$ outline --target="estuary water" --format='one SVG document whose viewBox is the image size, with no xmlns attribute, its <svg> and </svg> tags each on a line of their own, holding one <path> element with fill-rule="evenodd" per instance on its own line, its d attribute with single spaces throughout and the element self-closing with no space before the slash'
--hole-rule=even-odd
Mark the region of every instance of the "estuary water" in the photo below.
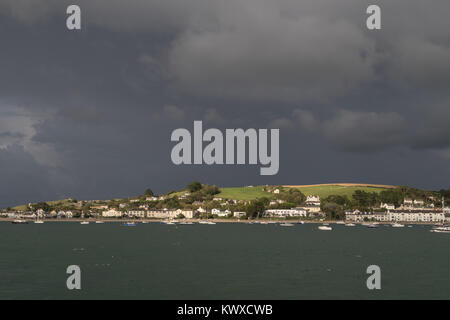
<svg viewBox="0 0 450 320">
<path fill-rule="evenodd" d="M 74 222 L 47 222 L 43 224 L 14 225 L 9 222 L 0 222 L 0 299 L 450 299 L 450 234 L 428 232 L 432 226 L 420 226 L 397 228 L 387 226 L 371 229 L 362 226 L 350 227 L 335 224 L 332 231 L 319 231 L 316 224 L 296 225 L 292 227 L 282 227 L 276 224 L 262 225 L 257 224 L 223 223 L 212 225 L 167 225 L 152 223 L 128 227 L 115 223 L 81 225 Z M 68 290 L 66 285 L 68 265 L 78 265 L 81 269 L 81 290 Z M 381 290 L 367 290 L 366 281 L 369 276 L 366 272 L 368 265 L 378 265 L 381 269 Z"/>
</svg>

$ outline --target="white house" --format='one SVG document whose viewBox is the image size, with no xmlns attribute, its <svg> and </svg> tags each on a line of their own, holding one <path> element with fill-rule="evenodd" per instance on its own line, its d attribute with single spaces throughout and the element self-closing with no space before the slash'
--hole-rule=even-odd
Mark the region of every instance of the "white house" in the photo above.
<svg viewBox="0 0 450 320">
<path fill-rule="evenodd" d="M 200 213 L 206 213 L 207 210 L 201 207 L 199 207 L 196 211 Z"/>
<path fill-rule="evenodd" d="M 240 218 L 246 216 L 246 212 L 241 212 L 235 211 L 233 215 L 235 217 Z"/>
<path fill-rule="evenodd" d="M 270 201 L 269 205 L 273 205 L 285 203 L 285 201 L 280 199 L 276 199 L 278 200 L 274 200 Z"/>
<path fill-rule="evenodd" d="M 395 209 L 395 205 L 386 203 L 381 203 L 380 208 L 384 208 L 388 210 L 393 210 Z"/>
<path fill-rule="evenodd" d="M 150 197 L 146 197 L 146 201 L 157 201 L 158 199 L 158 197 L 152 196 Z"/>
<path fill-rule="evenodd" d="M 295 217 L 293 216 L 300 217 L 306 217 L 307 215 L 307 211 L 301 208 L 295 208 L 291 209 L 273 209 L 265 210 L 264 212 L 264 216 L 269 216 L 288 217 Z"/>
<path fill-rule="evenodd" d="M 160 219 L 175 218 L 180 215 L 182 215 L 186 218 L 190 219 L 193 218 L 193 210 L 186 210 L 179 209 L 175 210 L 148 210 L 146 214 L 148 218 L 158 218 Z"/>
<path fill-rule="evenodd" d="M 346 220 L 353 221 L 364 221 L 369 220 L 369 221 L 392 222 L 445 222 L 445 214 L 441 211 L 408 210 L 402 209 L 396 209 L 398 210 L 389 211 L 385 213 L 371 213 L 359 212 L 358 210 L 346 212 Z"/>
<path fill-rule="evenodd" d="M 308 195 L 305 204 L 297 208 L 305 210 L 309 213 L 316 214 L 316 213 L 320 213 L 321 209 L 320 208 L 320 197 L 316 195 Z"/>
<path fill-rule="evenodd" d="M 127 214 L 129 217 L 144 218 L 146 215 L 146 211 L 144 210 L 131 210 L 127 212 Z"/>
<path fill-rule="evenodd" d="M 409 198 L 404 198 L 403 205 L 403 206 L 408 207 L 412 206 L 413 204 L 413 200 Z"/>
<path fill-rule="evenodd" d="M 192 194 L 191 193 L 187 192 L 185 193 L 178 198 L 183 199 L 185 199 Z"/>
<path fill-rule="evenodd" d="M 105 217 L 122 217 L 123 213 L 119 211 L 118 211 L 115 209 L 109 209 L 111 210 L 104 211 L 102 212 L 102 216 Z"/>
</svg>

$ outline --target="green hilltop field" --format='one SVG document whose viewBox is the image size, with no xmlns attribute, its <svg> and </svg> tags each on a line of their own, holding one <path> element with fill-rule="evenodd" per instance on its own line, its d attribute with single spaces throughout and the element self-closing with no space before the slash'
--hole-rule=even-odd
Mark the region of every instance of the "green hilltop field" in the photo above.
<svg viewBox="0 0 450 320">
<path fill-rule="evenodd" d="M 323 198 L 332 195 L 345 195 L 349 198 L 351 198 L 354 192 L 358 190 L 369 192 L 374 192 L 378 193 L 388 189 L 393 188 L 393 186 L 381 186 L 359 185 L 339 185 L 330 184 L 328 185 L 313 185 L 292 187 L 300 190 L 304 195 L 317 195 Z M 215 197 L 220 197 L 228 199 L 246 200 L 250 200 L 258 198 L 266 197 L 270 198 L 274 197 L 274 194 L 263 190 L 264 186 L 254 186 L 250 187 L 234 187 L 220 188 L 221 192 Z"/>
</svg>

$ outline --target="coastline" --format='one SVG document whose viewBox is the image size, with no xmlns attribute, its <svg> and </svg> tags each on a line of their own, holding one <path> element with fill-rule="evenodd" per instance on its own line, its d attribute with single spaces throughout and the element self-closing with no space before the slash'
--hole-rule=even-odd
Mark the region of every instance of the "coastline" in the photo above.
<svg viewBox="0 0 450 320">
<path fill-rule="evenodd" d="M 249 220 L 227 219 L 174 219 L 179 222 L 188 222 L 197 223 L 201 221 L 209 221 L 217 223 L 232 223 L 255 224 L 262 222 L 269 222 L 269 224 L 290 223 L 299 223 L 299 222 L 307 224 L 337 224 L 352 223 L 356 225 L 362 225 L 374 222 L 356 222 L 352 221 L 350 222 L 331 220 L 318 221 L 306 220 L 289 220 L 281 219 L 275 220 L 259 219 Z M 81 222 L 86 221 L 94 223 L 97 221 L 116 223 L 134 222 L 139 223 L 145 222 L 146 223 L 161 223 L 167 221 L 167 219 L 114 219 L 116 218 L 107 219 L 85 218 L 87 219 L 75 218 L 70 219 L 39 219 L 47 223 L 60 223 Z M 407 225 L 435 225 L 439 223 L 435 222 L 400 222 Z M 12 218 L 0 218 L 0 222 L 12 222 L 18 219 Z M 378 225 L 391 225 L 399 222 L 377 222 Z M 19 219 L 32 223 L 36 220 L 34 219 Z"/>
</svg>

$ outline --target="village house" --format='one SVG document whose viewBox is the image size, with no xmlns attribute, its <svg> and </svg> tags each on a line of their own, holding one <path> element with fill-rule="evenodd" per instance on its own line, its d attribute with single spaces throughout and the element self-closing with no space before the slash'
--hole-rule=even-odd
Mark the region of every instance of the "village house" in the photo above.
<svg viewBox="0 0 450 320">
<path fill-rule="evenodd" d="M 298 208 L 305 210 L 310 214 L 316 214 L 320 213 L 321 209 L 320 208 L 320 197 L 316 195 L 308 195 L 304 205 L 299 206 Z"/>
<path fill-rule="evenodd" d="M 116 218 L 124 216 L 122 212 L 115 209 L 109 209 L 111 210 L 104 211 L 102 212 L 102 216 L 105 217 L 112 218 L 112 217 Z"/>
<path fill-rule="evenodd" d="M 391 204 L 385 203 L 382 202 L 380 206 L 380 208 L 383 208 L 389 210 L 393 210 L 395 209 L 395 205 Z"/>
<path fill-rule="evenodd" d="M 146 197 L 146 201 L 158 201 L 158 197 L 152 196 L 148 196 L 150 197 Z"/>
<path fill-rule="evenodd" d="M 231 214 L 233 213 L 229 210 L 226 210 L 222 211 L 222 210 L 215 208 L 211 210 L 211 214 L 216 215 L 220 217 L 226 217 Z"/>
<path fill-rule="evenodd" d="M 398 209 L 392 211 L 376 213 L 378 212 L 361 212 L 357 210 L 351 211 L 346 212 L 346 220 L 350 221 L 359 222 L 367 221 L 390 222 L 445 222 L 445 214 L 441 211 L 437 210 L 433 211 L 413 210 Z"/>
<path fill-rule="evenodd" d="M 285 201 L 280 199 L 276 199 L 278 200 L 274 200 L 270 201 L 269 205 L 275 205 L 285 203 Z"/>
<path fill-rule="evenodd" d="M 183 215 L 184 217 L 189 219 L 193 218 L 193 210 L 186 210 L 179 209 L 175 210 L 150 210 L 146 212 L 147 217 L 150 218 L 156 218 L 160 219 L 175 218 L 179 216 L 179 215 Z"/>
<path fill-rule="evenodd" d="M 410 208 L 413 204 L 413 200 L 409 198 L 404 198 L 403 205 L 403 206 L 407 207 L 409 206 Z"/>
<path fill-rule="evenodd" d="M 98 210 L 107 210 L 109 208 L 108 205 L 95 205 L 97 206 L 92 206 L 91 209 Z"/>
<path fill-rule="evenodd" d="M 265 216 L 276 217 L 307 217 L 307 211 L 302 208 L 293 208 L 291 209 L 273 209 L 265 210 L 263 215 Z"/>
<path fill-rule="evenodd" d="M 240 218 L 246 216 L 246 212 L 243 212 L 235 211 L 233 214 L 234 217 Z"/>
<path fill-rule="evenodd" d="M 191 195 L 192 194 L 188 192 L 186 193 L 185 193 L 178 198 L 180 199 L 185 199 Z"/>
<path fill-rule="evenodd" d="M 202 213 L 202 214 L 207 212 L 207 210 L 201 207 L 199 207 L 196 211 L 200 213 Z"/>
<path fill-rule="evenodd" d="M 131 218 L 145 218 L 146 214 L 146 211 L 144 210 L 131 210 L 127 212 L 127 216 Z"/>
</svg>

